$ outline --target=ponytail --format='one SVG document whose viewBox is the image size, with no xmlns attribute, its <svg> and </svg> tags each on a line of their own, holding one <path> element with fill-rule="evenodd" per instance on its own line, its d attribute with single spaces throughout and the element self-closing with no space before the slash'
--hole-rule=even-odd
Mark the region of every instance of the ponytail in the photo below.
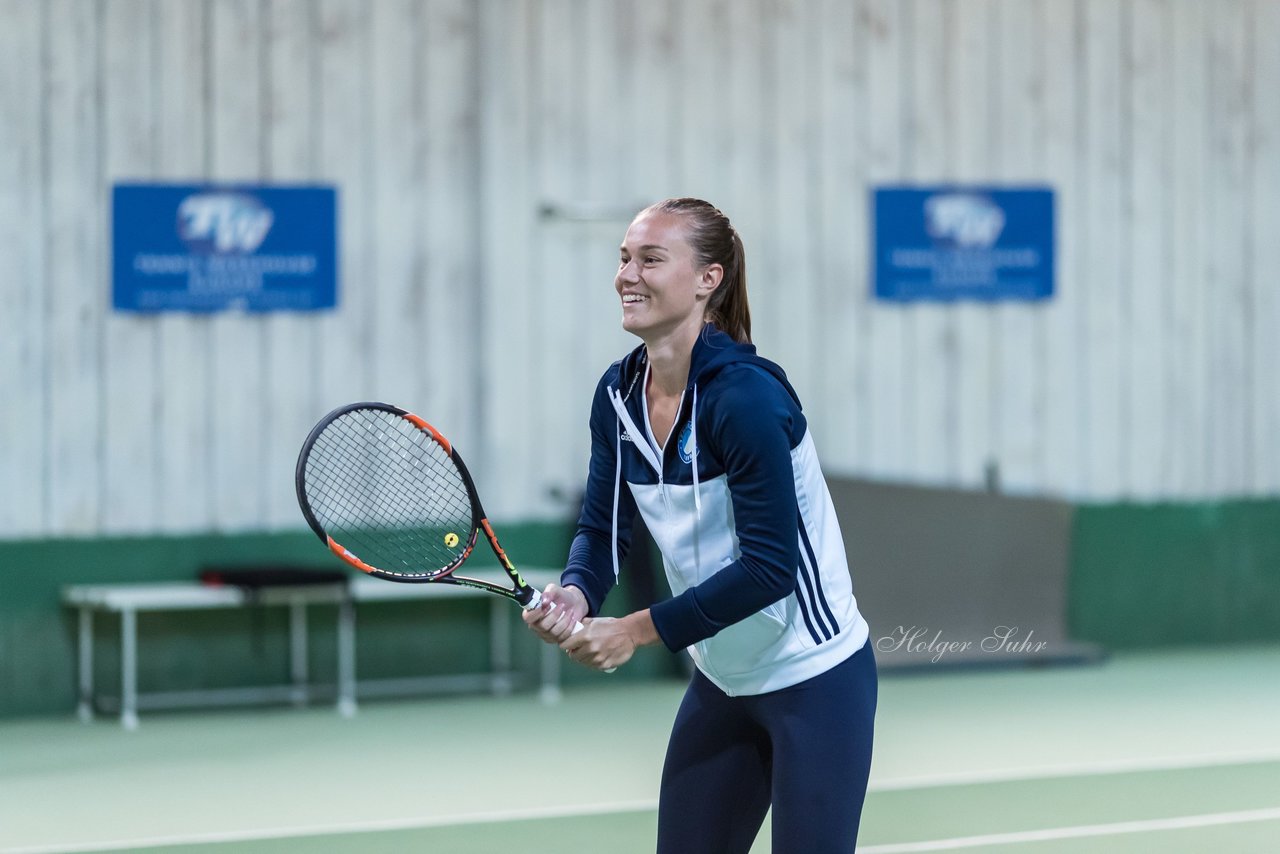
<svg viewBox="0 0 1280 854">
<path fill-rule="evenodd" d="M 739 234 L 724 214 L 708 202 L 690 198 L 675 198 L 654 204 L 648 209 L 682 216 L 687 225 L 687 238 L 700 268 L 714 263 L 722 265 L 724 275 L 719 285 L 711 294 L 705 312 L 705 319 L 740 343 L 750 343 L 750 315 L 748 301 L 744 246 Z"/>
<path fill-rule="evenodd" d="M 706 319 L 740 343 L 750 343 L 751 326 L 747 292 L 747 283 L 745 265 L 745 252 L 740 236 L 730 225 L 732 232 L 732 251 L 729 264 L 724 264 L 725 272 L 724 278 L 709 299 L 706 314 Z"/>
</svg>

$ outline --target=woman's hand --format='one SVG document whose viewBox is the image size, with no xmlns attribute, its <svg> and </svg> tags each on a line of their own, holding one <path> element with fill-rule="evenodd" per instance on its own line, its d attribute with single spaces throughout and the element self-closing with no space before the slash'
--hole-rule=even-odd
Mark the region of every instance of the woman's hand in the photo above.
<svg viewBox="0 0 1280 854">
<path fill-rule="evenodd" d="M 588 603 L 584 593 L 575 586 L 563 587 L 553 583 L 548 585 L 542 593 L 542 600 L 539 607 L 522 612 L 522 619 L 538 637 L 547 643 L 560 644 L 568 639 L 572 633 L 573 627 L 585 617 L 588 612 Z"/>
<path fill-rule="evenodd" d="M 658 643 L 659 639 L 647 609 L 621 618 L 597 618 L 584 620 L 584 629 L 559 644 L 571 658 L 580 664 L 600 670 L 610 670 L 628 662 L 638 647 Z"/>
</svg>

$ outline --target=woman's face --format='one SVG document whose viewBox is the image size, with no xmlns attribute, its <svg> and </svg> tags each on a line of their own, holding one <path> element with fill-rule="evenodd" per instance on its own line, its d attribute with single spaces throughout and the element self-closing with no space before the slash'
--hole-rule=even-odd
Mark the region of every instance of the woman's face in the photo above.
<svg viewBox="0 0 1280 854">
<path fill-rule="evenodd" d="M 622 300 L 623 328 L 648 342 L 662 337 L 685 325 L 701 328 L 707 298 L 720 281 L 720 264 L 698 270 L 692 248 L 686 239 L 683 218 L 677 215 L 658 211 L 647 211 L 638 216 L 629 227 L 620 250 L 620 262 L 614 285 Z"/>
</svg>

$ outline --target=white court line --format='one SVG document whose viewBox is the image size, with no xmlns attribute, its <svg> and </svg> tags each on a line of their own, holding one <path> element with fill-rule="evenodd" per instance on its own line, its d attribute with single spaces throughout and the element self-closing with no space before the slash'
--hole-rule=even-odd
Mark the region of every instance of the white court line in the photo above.
<svg viewBox="0 0 1280 854">
<path fill-rule="evenodd" d="M 657 801 L 631 801 L 596 804 L 532 808 L 430 817 L 420 817 L 350 822 L 340 824 L 239 830 L 98 842 L 6 848 L 0 848 L 0 854 L 80 854 L 84 852 L 113 851 L 162 846 L 234 842 L 296 837 L 300 838 L 335 834 L 407 830 L 458 825 L 647 811 L 657 810 Z"/>
<path fill-rule="evenodd" d="M 859 847 L 862 854 L 911 854 L 915 852 L 944 851 L 960 849 L 1032 842 L 1184 829 L 1263 821 L 1280 820 L 1280 807 L 1248 811 L 1198 815 L 1173 818 L 1068 827 L 906 843 L 885 844 Z"/>
<path fill-rule="evenodd" d="M 908 790 L 940 786 L 969 785 L 994 782 L 1009 782 L 1129 773 L 1280 762 L 1280 750 L 1260 752 L 1256 751 L 1192 755 L 1180 757 L 1133 759 L 1051 766 L 1003 769 L 976 772 L 966 771 L 873 781 L 868 788 L 870 792 Z"/>
<path fill-rule="evenodd" d="M 377 820 L 339 824 L 241 830 L 110 841 L 0 848 L 0 854 L 82 854 L 86 852 L 113 851 L 170 845 L 229 842 L 353 833 L 407 830 L 481 823 L 581 816 L 657 810 L 656 799 L 588 805 L 559 806 L 441 816 Z M 1203 754 L 1177 758 L 1165 758 L 975 772 L 960 772 L 873 782 L 868 791 L 899 791 L 924 788 L 1139 772 L 1150 770 L 1171 770 L 1280 761 L 1280 751 L 1268 753 L 1237 753 Z M 863 849 L 870 852 L 946 850 L 937 848 L 873 847 Z M 904 845 L 930 845 L 938 843 L 924 842 Z"/>
</svg>

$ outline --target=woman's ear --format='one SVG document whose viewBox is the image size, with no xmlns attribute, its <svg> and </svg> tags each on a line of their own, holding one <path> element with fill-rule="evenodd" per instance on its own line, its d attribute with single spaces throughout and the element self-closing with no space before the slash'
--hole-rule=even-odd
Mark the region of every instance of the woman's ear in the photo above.
<svg viewBox="0 0 1280 854">
<path fill-rule="evenodd" d="M 710 296 L 722 282 L 724 275 L 724 267 L 718 263 L 712 263 L 703 269 L 699 275 L 697 287 L 698 295 L 705 298 Z"/>
</svg>

